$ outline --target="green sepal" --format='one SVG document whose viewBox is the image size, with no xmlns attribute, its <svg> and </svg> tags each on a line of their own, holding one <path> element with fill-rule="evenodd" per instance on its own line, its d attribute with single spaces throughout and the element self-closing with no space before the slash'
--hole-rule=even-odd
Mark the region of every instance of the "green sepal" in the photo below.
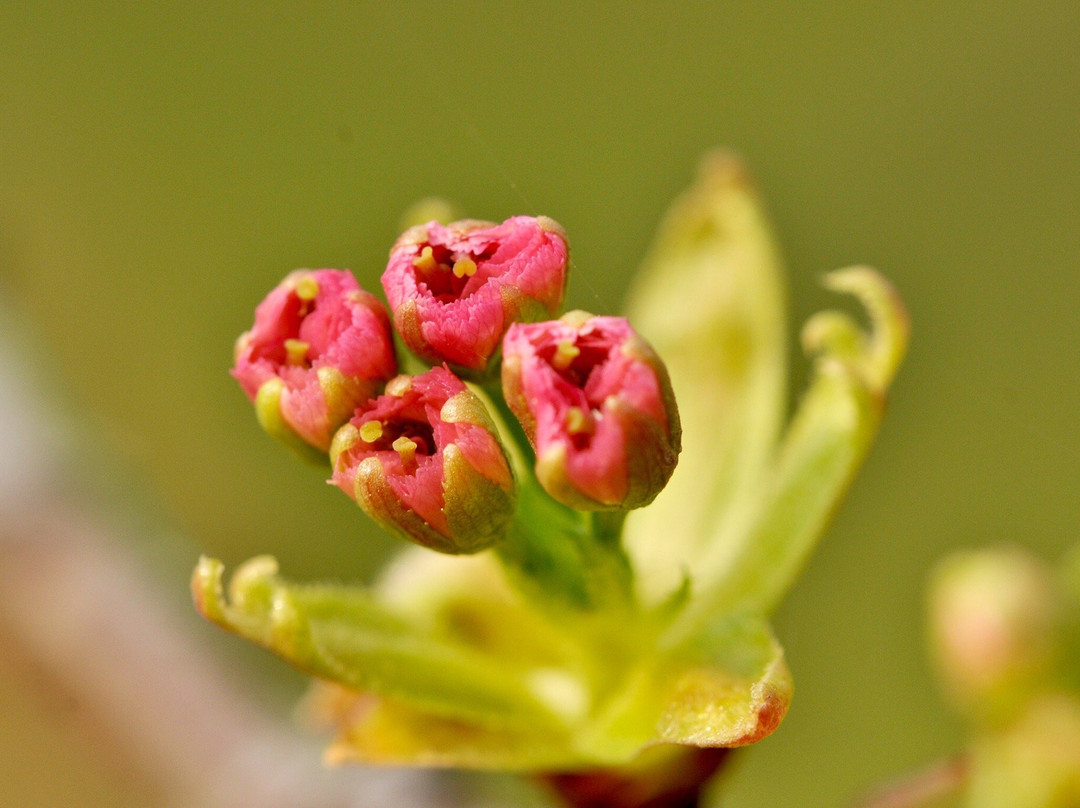
<svg viewBox="0 0 1080 808">
<path fill-rule="evenodd" d="M 268 434 L 289 448 L 303 460 L 314 465 L 325 466 L 330 462 L 327 453 L 310 444 L 290 427 L 282 417 L 280 407 L 280 399 L 286 385 L 281 378 L 272 378 L 263 383 L 257 392 L 254 404 L 258 423 Z"/>
<path fill-rule="evenodd" d="M 439 552 L 452 554 L 458 552 L 456 543 L 426 522 L 417 512 L 404 505 L 391 487 L 381 461 L 376 457 L 367 457 L 356 466 L 354 485 L 354 499 L 361 508 L 386 531 L 403 540 L 413 542 Z"/>
<path fill-rule="evenodd" d="M 457 445 L 453 444 L 446 447 L 444 457 L 444 508 L 450 533 L 456 540 L 455 552 L 473 553 L 491 546 L 504 539 L 507 535 L 514 510 L 515 492 L 513 487 L 507 489 L 488 478 L 471 464 Z"/>
</svg>

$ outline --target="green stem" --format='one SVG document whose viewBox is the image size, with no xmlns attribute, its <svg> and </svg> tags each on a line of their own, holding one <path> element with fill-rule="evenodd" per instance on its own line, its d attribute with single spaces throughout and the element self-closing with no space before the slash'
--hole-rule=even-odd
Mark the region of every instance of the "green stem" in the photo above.
<svg viewBox="0 0 1080 808">
<path fill-rule="evenodd" d="M 528 588 L 535 590 L 545 599 L 553 598 L 578 610 L 629 606 L 633 601 L 632 569 L 619 541 L 621 532 L 611 519 L 596 519 L 596 515 L 573 510 L 554 501 L 542 489 L 531 472 L 519 479 L 518 508 L 510 536 L 496 548 L 500 558 L 527 581 Z"/>
<path fill-rule="evenodd" d="M 515 468 L 518 486 L 518 503 L 510 536 L 496 548 L 500 559 L 543 601 L 552 598 L 577 610 L 630 606 L 633 602 L 633 571 L 620 543 L 624 512 L 581 512 L 558 503 L 541 488 L 534 474 L 535 454 L 519 422 L 507 405 L 498 383 L 489 383 L 484 390 Z"/>
</svg>

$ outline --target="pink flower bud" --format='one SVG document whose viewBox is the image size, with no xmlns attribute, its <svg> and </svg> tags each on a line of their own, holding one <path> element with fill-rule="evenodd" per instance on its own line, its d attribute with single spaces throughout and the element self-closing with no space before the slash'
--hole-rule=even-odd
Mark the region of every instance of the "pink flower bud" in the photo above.
<svg viewBox="0 0 1080 808">
<path fill-rule="evenodd" d="M 260 423 L 273 435 L 300 450 L 310 446 L 326 454 L 334 432 L 351 416 L 357 406 L 373 398 L 385 381 L 397 372 L 388 314 L 378 299 L 362 289 L 348 271 L 324 269 L 293 271 L 257 306 L 254 327 L 240 336 L 236 344 L 233 374 L 255 406 Z"/>
<path fill-rule="evenodd" d="M 954 553 L 938 564 L 931 579 L 929 604 L 932 646 L 945 684 L 956 705 L 992 720 L 1014 715 L 1050 677 L 1060 653 L 1064 601 L 1052 569 L 1026 551 L 1016 547 L 995 547 Z"/>
<path fill-rule="evenodd" d="M 392 532 L 440 552 L 455 554 L 478 552 L 504 537 L 514 510 L 514 481 L 494 424 L 482 401 L 445 367 L 437 367 L 417 377 L 400 376 L 388 382 L 385 394 L 357 410 L 352 420 L 338 431 L 331 448 L 332 482 L 357 501 L 371 517 Z"/>
<path fill-rule="evenodd" d="M 594 316 L 576 310 L 555 321 L 511 326 L 504 341 L 502 375 L 505 398 L 536 449 L 536 475 L 543 488 L 555 499 L 571 507 L 588 510 L 640 507 L 649 503 L 666 484 L 677 463 L 681 434 L 678 415 L 666 370 L 652 348 L 622 318 Z"/>
<path fill-rule="evenodd" d="M 433 222 L 408 229 L 394 245 L 382 282 L 398 330 L 409 349 L 431 364 L 446 362 L 467 370 L 484 371 L 494 355 L 511 322 L 530 322 L 555 315 L 561 306 L 567 273 L 568 247 L 562 227 L 548 217 L 513 217 L 500 225 L 472 220 L 459 221 L 445 226 Z"/>
</svg>

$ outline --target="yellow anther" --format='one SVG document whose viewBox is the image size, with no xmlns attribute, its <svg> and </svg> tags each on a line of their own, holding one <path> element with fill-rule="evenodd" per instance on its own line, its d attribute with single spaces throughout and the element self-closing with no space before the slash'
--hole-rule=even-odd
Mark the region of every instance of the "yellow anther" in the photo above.
<svg viewBox="0 0 1080 808">
<path fill-rule="evenodd" d="M 424 272 L 431 272 L 436 268 L 437 264 L 434 258 L 431 246 L 425 246 L 418 257 L 414 258 L 412 262 L 413 266 Z"/>
<path fill-rule="evenodd" d="M 407 465 L 415 459 L 417 444 L 412 440 L 405 436 L 400 436 L 392 444 L 392 448 L 398 453 L 403 463 Z"/>
<path fill-rule="evenodd" d="M 565 425 L 569 434 L 573 435 L 590 433 L 592 430 L 592 423 L 585 411 L 577 407 L 571 407 L 567 412 L 565 419 Z"/>
<path fill-rule="evenodd" d="M 453 274 L 458 278 L 473 276 L 477 270 L 477 266 L 475 262 L 467 257 L 456 260 L 453 266 Z"/>
<path fill-rule="evenodd" d="M 571 364 L 580 354 L 580 349 L 571 341 L 561 341 L 557 346 L 551 362 L 552 366 L 558 370 L 566 370 Z"/>
<path fill-rule="evenodd" d="M 383 431 L 382 423 L 377 420 L 368 421 L 361 425 L 359 432 L 361 439 L 368 443 L 372 443 L 381 438 Z"/>
<path fill-rule="evenodd" d="M 408 393 L 412 386 L 412 377 L 405 375 L 401 375 L 392 379 L 386 384 L 385 393 L 396 397 L 402 397 Z"/>
<path fill-rule="evenodd" d="M 284 344 L 286 352 L 286 357 L 288 365 L 302 366 L 307 363 L 307 356 L 310 346 L 307 342 L 297 339 L 285 339 Z"/>
<path fill-rule="evenodd" d="M 583 310 L 573 310 L 564 314 L 560 319 L 560 321 L 570 326 L 576 330 L 580 331 L 587 322 L 594 317 L 593 315 Z"/>
<path fill-rule="evenodd" d="M 319 292 L 319 285 L 317 280 L 311 275 L 307 275 L 298 281 L 295 289 L 296 293 L 300 300 L 305 301 L 311 301 L 315 299 Z"/>
</svg>

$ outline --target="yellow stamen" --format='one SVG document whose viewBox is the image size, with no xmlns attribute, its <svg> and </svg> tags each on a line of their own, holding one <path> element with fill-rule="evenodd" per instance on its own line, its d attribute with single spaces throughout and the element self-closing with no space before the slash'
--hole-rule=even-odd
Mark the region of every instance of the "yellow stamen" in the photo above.
<svg viewBox="0 0 1080 808">
<path fill-rule="evenodd" d="M 286 357 L 288 365 L 302 366 L 307 363 L 307 354 L 310 348 L 309 343 L 298 339 L 285 339 L 284 344 L 286 352 Z"/>
<path fill-rule="evenodd" d="M 428 246 L 424 246 L 419 257 L 414 258 L 412 262 L 413 266 L 419 269 L 423 272 L 430 272 L 434 270 L 437 265 L 433 255 L 432 247 Z"/>
<path fill-rule="evenodd" d="M 361 425 L 359 432 L 361 439 L 368 443 L 372 443 L 378 440 L 383 435 L 383 428 L 381 422 L 377 420 L 372 420 Z"/>
<path fill-rule="evenodd" d="M 411 390 L 412 378 L 406 375 L 401 375 L 392 379 L 386 384 L 385 393 L 396 397 L 402 397 Z"/>
<path fill-rule="evenodd" d="M 477 266 L 475 262 L 469 258 L 462 258 L 454 262 L 452 273 L 458 278 L 473 276 L 477 270 Z"/>
<path fill-rule="evenodd" d="M 551 363 L 556 370 L 566 370 L 571 364 L 580 354 L 580 349 L 571 341 L 563 341 L 558 344 Z"/>
<path fill-rule="evenodd" d="M 575 407 L 571 407 L 567 412 L 565 420 L 565 425 L 569 434 L 573 435 L 590 433 L 592 430 L 592 425 L 591 420 L 581 408 Z"/>
<path fill-rule="evenodd" d="M 311 275 L 307 275 L 297 282 L 295 291 L 300 300 L 305 301 L 312 301 L 317 297 L 319 290 L 319 285 L 316 279 Z"/>
<path fill-rule="evenodd" d="M 403 464 L 408 465 L 414 461 L 417 447 L 416 443 L 407 437 L 401 436 L 396 439 L 392 444 L 392 448 L 398 452 Z"/>
</svg>

